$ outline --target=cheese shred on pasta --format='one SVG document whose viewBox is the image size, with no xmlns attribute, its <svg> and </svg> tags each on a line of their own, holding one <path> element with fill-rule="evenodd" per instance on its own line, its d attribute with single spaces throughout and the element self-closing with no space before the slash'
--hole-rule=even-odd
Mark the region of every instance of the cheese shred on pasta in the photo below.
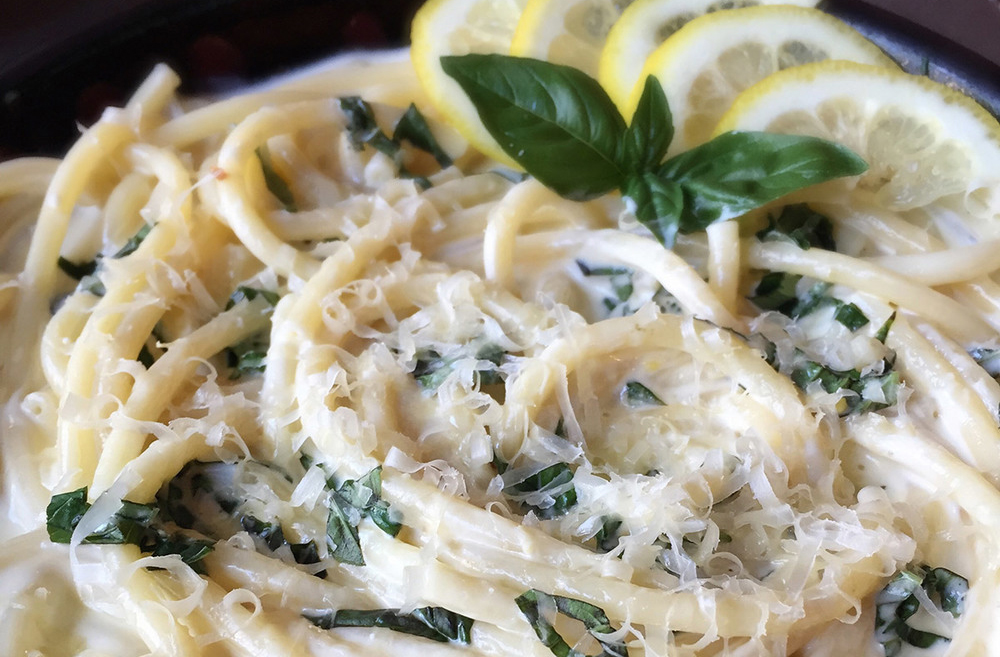
<svg viewBox="0 0 1000 657">
<path fill-rule="evenodd" d="M 890 215 L 830 186 L 819 203 L 774 207 L 661 247 L 618 196 L 572 202 L 474 152 L 429 111 L 425 119 L 446 157 L 392 136 L 410 103 L 426 106 L 405 53 L 344 61 L 210 105 L 176 98 L 177 76 L 159 67 L 123 109 L 109 109 L 61 160 L 23 159 L 0 164 L 0 385 L 3 399 L 0 555 L 0 655 L 192 655 L 765 655 L 1000 654 L 1000 386 L 994 377 L 1000 304 L 994 234 L 976 236 L 981 245 L 958 244 L 919 210 Z M 804 214 L 830 230 L 819 243 L 806 243 L 783 228 Z M 358 115 L 375 123 L 361 135 Z"/>
</svg>

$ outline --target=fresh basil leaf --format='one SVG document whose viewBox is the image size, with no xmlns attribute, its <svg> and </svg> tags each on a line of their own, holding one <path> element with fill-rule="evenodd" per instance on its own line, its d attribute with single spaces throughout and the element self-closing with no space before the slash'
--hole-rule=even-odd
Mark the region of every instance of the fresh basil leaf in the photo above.
<svg viewBox="0 0 1000 657">
<path fill-rule="evenodd" d="M 624 155 L 623 161 L 634 171 L 643 171 L 652 169 L 661 163 L 674 136 L 673 120 L 666 97 L 656 76 L 649 75 L 646 79 L 642 94 L 623 141 Z"/>
<path fill-rule="evenodd" d="M 398 144 L 387 136 L 377 124 L 372 107 L 369 103 L 357 96 L 349 96 L 338 99 L 340 108 L 347 118 L 347 124 L 346 129 L 350 140 L 354 148 L 359 151 L 363 149 L 365 145 L 369 145 L 395 160 L 400 148 Z"/>
<path fill-rule="evenodd" d="M 608 515 L 602 517 L 602 525 L 595 536 L 595 541 L 598 552 L 606 553 L 612 551 L 618 546 L 620 539 L 620 532 L 623 522 L 621 518 L 617 516 Z"/>
<path fill-rule="evenodd" d="M 628 170 L 619 160 L 620 143 L 626 130 L 625 121 L 602 87 L 579 69 L 531 59 L 492 54 L 441 57 L 443 70 L 460 85 L 475 107 L 484 126 L 508 155 L 539 181 L 565 198 L 583 200 L 596 197 L 621 186 Z"/>
<path fill-rule="evenodd" d="M 473 619 L 439 607 L 423 607 L 406 614 L 394 609 L 357 610 L 343 609 L 322 614 L 302 614 L 305 618 L 321 629 L 330 629 L 338 627 L 376 627 L 430 639 L 442 643 L 448 642 L 468 645 L 471 641 L 471 629 L 474 623 Z"/>
<path fill-rule="evenodd" d="M 662 178 L 676 182 L 684 189 L 684 205 L 679 222 L 679 230 L 683 233 L 699 231 L 714 223 L 731 219 L 802 188 L 841 177 L 862 174 L 868 167 L 864 160 L 842 145 L 812 137 L 754 132 L 727 132 L 669 160 L 657 171 Z"/>
<path fill-rule="evenodd" d="M 589 603 L 562 596 L 551 595 L 536 589 L 530 589 L 518 597 L 515 601 L 519 609 L 528 621 L 538 638 L 551 652 L 559 657 L 582 657 L 557 631 L 554 626 L 545 616 L 543 609 L 554 609 L 564 615 L 581 622 L 586 630 L 602 646 L 602 652 L 596 657 L 628 657 L 628 649 L 623 641 L 608 641 L 606 636 L 616 631 L 603 610 Z"/>
<path fill-rule="evenodd" d="M 453 162 L 451 158 L 443 149 L 438 142 L 426 121 L 424 117 L 412 102 L 395 127 L 392 140 L 398 143 L 408 141 L 416 147 L 431 154 L 442 168 L 450 167 Z"/>
<path fill-rule="evenodd" d="M 96 259 L 78 263 L 73 262 L 59 255 L 57 261 L 57 265 L 66 275 L 75 280 L 80 281 L 85 277 L 93 275 L 96 272 L 98 264 Z"/>
<path fill-rule="evenodd" d="M 784 206 L 778 215 L 770 214 L 768 218 L 768 226 L 757 233 L 757 237 L 761 242 L 775 241 L 790 242 L 804 249 L 816 247 L 832 251 L 836 250 L 832 222 L 828 217 L 814 211 L 804 203 Z"/>
<path fill-rule="evenodd" d="M 623 195 L 635 204 L 635 212 L 637 220 L 651 231 L 656 238 L 667 247 L 672 246 L 676 239 L 686 202 L 684 189 L 675 182 L 653 173 L 646 172 L 636 175 L 630 175 L 622 188 Z"/>
<path fill-rule="evenodd" d="M 666 404 L 650 389 L 638 381 L 629 381 L 626 384 L 622 394 L 622 398 L 626 405 L 632 408 L 637 408 L 647 406 L 662 406 Z"/>
<path fill-rule="evenodd" d="M 122 499 L 121 506 L 109 520 L 101 525 L 85 538 L 83 542 L 95 544 L 126 544 L 141 545 L 151 524 L 158 514 L 158 508 L 154 505 L 139 504 Z"/>
<path fill-rule="evenodd" d="M 55 543 L 70 543 L 73 531 L 91 506 L 87 501 L 87 488 L 83 487 L 73 491 L 54 495 L 47 506 L 46 511 L 46 526 L 51 541 Z"/>
<path fill-rule="evenodd" d="M 534 511 L 537 516 L 542 519 L 550 519 L 564 514 L 577 503 L 577 494 L 574 486 L 565 486 L 573 480 L 573 473 L 568 464 L 564 463 L 558 463 L 547 467 L 527 477 L 515 484 L 505 487 L 504 493 L 512 497 L 520 497 L 524 494 L 537 493 L 549 493 L 549 497 L 553 500 L 551 505 L 524 503 L 526 511 Z M 554 496 L 551 492 L 558 492 Z"/>
<path fill-rule="evenodd" d="M 291 212 L 297 212 L 298 210 L 293 194 L 287 182 L 277 172 L 272 165 L 270 154 L 265 144 L 257 148 L 255 151 L 262 168 L 265 184 L 270 193 L 280 202 L 286 211 Z"/>
</svg>

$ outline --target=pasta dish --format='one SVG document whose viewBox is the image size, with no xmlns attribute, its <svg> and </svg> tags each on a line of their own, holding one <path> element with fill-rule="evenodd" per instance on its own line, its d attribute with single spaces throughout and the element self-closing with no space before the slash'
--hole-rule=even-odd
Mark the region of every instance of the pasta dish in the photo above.
<svg viewBox="0 0 1000 657">
<path fill-rule="evenodd" d="M 159 65 L 123 108 L 108 108 L 62 159 L 24 158 L 0 164 L 0 383 L 3 405 L 0 433 L 0 655 L 679 655 L 1000 655 L 1000 309 L 1000 128 L 987 113 L 952 91 L 898 71 L 874 46 L 832 48 L 776 72 L 709 115 L 661 69 L 658 49 L 633 94 L 606 99 L 594 78 L 543 60 L 468 54 L 441 37 L 429 65 L 421 59 L 418 22 L 412 51 L 352 55 L 222 100 L 180 98 L 176 73 Z M 694 21 L 667 41 L 676 55 Z M 478 111 L 483 125 L 464 122 L 462 103 Z"/>
</svg>

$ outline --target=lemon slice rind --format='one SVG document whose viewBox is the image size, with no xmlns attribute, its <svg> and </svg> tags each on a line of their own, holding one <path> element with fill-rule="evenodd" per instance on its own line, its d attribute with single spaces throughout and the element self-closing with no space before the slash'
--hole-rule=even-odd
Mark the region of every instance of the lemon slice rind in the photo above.
<svg viewBox="0 0 1000 657">
<path fill-rule="evenodd" d="M 636 0 L 624 10 L 609 32 L 600 56 L 598 71 L 598 79 L 618 106 L 624 110 L 628 108 L 632 90 L 638 82 L 646 60 L 668 37 L 693 19 L 709 13 L 759 5 L 782 4 L 814 8 L 818 0 Z"/>
<path fill-rule="evenodd" d="M 928 206 L 947 196 L 960 195 L 962 210 L 1000 227 L 1000 163 L 1000 125 L 989 112 L 962 93 L 928 79 L 885 68 L 840 61 L 828 61 L 801 66 L 772 75 L 741 93 L 715 128 L 715 135 L 732 130 L 757 130 L 811 135 L 833 140 L 850 147 L 869 162 L 870 168 L 857 185 L 868 188 L 879 205 L 898 212 Z"/>
<path fill-rule="evenodd" d="M 482 124 L 477 111 L 458 83 L 445 73 L 440 64 L 441 56 L 475 53 L 507 53 L 519 18 L 526 0 L 429 0 L 416 14 L 412 23 L 410 56 L 418 78 L 435 110 L 477 149 L 493 158 L 510 166 L 517 167 L 516 163 L 508 157 Z"/>
<path fill-rule="evenodd" d="M 653 74 L 661 83 L 673 113 L 676 135 L 670 153 L 681 152 L 706 141 L 718 121 L 740 92 L 767 76 L 784 68 L 822 59 L 840 59 L 887 67 L 897 68 L 894 62 L 876 46 L 843 22 L 818 10 L 784 5 L 772 5 L 718 12 L 700 17 L 688 23 L 661 45 L 648 59 L 639 80 Z M 640 96 L 642 84 L 633 89 L 626 115 L 630 116 Z"/>
</svg>

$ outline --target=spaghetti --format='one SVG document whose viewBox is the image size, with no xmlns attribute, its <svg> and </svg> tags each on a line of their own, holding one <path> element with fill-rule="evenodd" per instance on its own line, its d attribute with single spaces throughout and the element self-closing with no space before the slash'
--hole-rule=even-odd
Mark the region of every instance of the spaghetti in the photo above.
<svg viewBox="0 0 1000 657">
<path fill-rule="evenodd" d="M 847 191 L 757 213 L 680 239 L 672 252 L 653 240 L 618 196 L 573 202 L 478 155 L 429 114 L 436 154 L 399 135 L 408 104 L 425 105 L 404 52 L 345 61 L 271 87 L 203 106 L 176 99 L 177 76 L 158 67 L 123 110 L 108 110 L 61 160 L 25 159 L 0 164 L 3 273 L 1 292 L 4 540 L 0 549 L 0 654 L 212 655 L 357 654 L 607 655 L 914 654 L 987 655 L 998 651 L 1000 499 L 1000 387 L 989 370 L 1000 320 L 991 233 L 979 245 L 949 247 L 937 231 L 914 227 L 911 214 L 873 210 Z"/>
</svg>

